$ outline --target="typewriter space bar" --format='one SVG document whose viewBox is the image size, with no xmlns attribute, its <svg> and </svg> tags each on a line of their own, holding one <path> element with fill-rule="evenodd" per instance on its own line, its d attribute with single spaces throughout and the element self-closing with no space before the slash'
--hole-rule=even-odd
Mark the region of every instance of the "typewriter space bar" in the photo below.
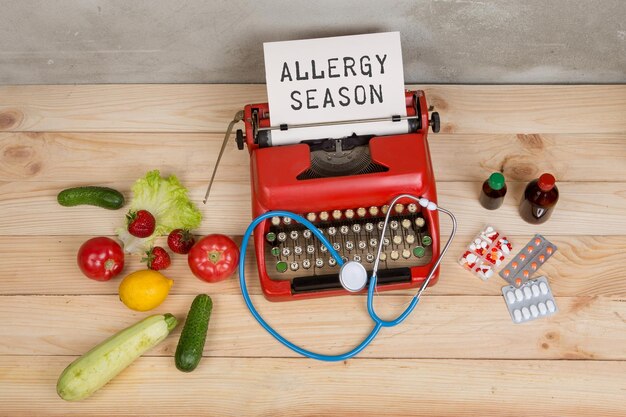
<svg viewBox="0 0 626 417">
<path fill-rule="evenodd" d="M 338 274 L 329 274 L 325 275 L 298 277 L 293 279 L 291 287 L 293 293 L 317 292 L 322 291 L 339 289 L 343 288 L 339 280 Z M 393 269 L 378 270 L 378 284 L 381 285 L 396 283 L 411 282 L 411 273 L 410 268 L 393 268 Z M 371 275 L 371 271 L 368 271 L 368 277 Z"/>
</svg>

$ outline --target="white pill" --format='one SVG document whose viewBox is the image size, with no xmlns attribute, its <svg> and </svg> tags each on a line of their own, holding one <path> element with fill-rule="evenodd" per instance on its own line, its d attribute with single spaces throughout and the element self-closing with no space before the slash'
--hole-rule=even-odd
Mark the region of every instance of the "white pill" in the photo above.
<svg viewBox="0 0 626 417">
<path fill-rule="evenodd" d="M 506 294 L 507 299 L 509 304 L 513 304 L 516 301 L 515 296 L 513 291 L 508 291 Z"/>
<path fill-rule="evenodd" d="M 545 304 L 545 303 L 542 302 L 538 304 L 539 310 L 541 314 L 541 315 L 545 315 L 547 312 L 547 308 Z"/>
<path fill-rule="evenodd" d="M 528 299 L 530 299 L 532 295 L 531 289 L 528 287 L 524 287 L 523 289 L 525 298 Z"/>
<path fill-rule="evenodd" d="M 515 292 L 516 299 L 519 301 L 522 301 L 523 297 L 523 294 L 521 290 L 520 289 L 516 289 Z"/>
<path fill-rule="evenodd" d="M 542 294 L 546 295 L 548 292 L 548 287 L 546 283 L 544 282 L 540 282 L 539 286 Z"/>
<path fill-rule="evenodd" d="M 530 307 L 530 311 L 533 317 L 538 317 L 539 313 L 538 309 L 536 305 L 531 305 Z"/>
<path fill-rule="evenodd" d="M 556 307 L 553 301 L 551 300 L 549 300 L 546 302 L 547 308 L 550 312 L 554 312 L 556 309 Z"/>
<path fill-rule="evenodd" d="M 530 317 L 530 312 L 528 308 L 527 307 L 523 307 L 522 309 L 522 313 L 525 319 L 529 319 Z"/>
<path fill-rule="evenodd" d="M 534 284 L 531 287 L 533 295 L 536 297 L 538 296 L 540 292 L 539 289 L 538 285 Z"/>
<path fill-rule="evenodd" d="M 515 321 L 518 322 L 520 322 L 522 319 L 522 314 L 520 310 L 518 309 L 517 309 L 513 311 Z"/>
</svg>

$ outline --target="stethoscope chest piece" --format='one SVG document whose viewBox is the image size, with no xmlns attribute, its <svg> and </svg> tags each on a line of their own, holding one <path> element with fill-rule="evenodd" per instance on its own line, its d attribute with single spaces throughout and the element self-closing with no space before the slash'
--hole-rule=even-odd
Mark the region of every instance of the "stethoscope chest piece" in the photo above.
<svg viewBox="0 0 626 417">
<path fill-rule="evenodd" d="M 360 291 L 366 286 L 368 277 L 367 276 L 367 272 L 365 268 L 361 263 L 354 261 L 350 261 L 344 263 L 339 272 L 339 279 L 341 284 L 347 291 L 354 292 Z"/>
</svg>

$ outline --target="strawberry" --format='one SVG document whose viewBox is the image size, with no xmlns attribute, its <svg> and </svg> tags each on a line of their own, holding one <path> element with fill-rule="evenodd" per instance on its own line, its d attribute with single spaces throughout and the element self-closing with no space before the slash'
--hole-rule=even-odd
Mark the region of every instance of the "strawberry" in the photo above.
<svg viewBox="0 0 626 417">
<path fill-rule="evenodd" d="M 154 232 L 155 226 L 155 219 L 153 215 L 149 212 L 145 210 L 138 210 L 137 212 L 129 211 L 126 217 L 127 217 L 128 230 L 130 234 L 136 237 L 143 238 L 149 237 Z"/>
<path fill-rule="evenodd" d="M 193 235 L 188 230 L 184 229 L 175 229 L 169 234 L 167 242 L 169 247 L 173 252 L 181 254 L 187 254 L 195 243 L 195 239 Z"/>
<path fill-rule="evenodd" d="M 156 271 L 168 268 L 171 264 L 171 260 L 169 255 L 163 247 L 156 246 L 146 252 L 146 257 L 141 260 L 147 263 L 148 268 Z"/>
</svg>

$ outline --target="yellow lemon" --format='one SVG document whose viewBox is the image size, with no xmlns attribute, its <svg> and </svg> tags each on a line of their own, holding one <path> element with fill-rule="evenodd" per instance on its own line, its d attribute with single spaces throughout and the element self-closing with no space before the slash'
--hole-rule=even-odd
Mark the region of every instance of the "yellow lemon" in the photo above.
<svg viewBox="0 0 626 417">
<path fill-rule="evenodd" d="M 119 295 L 120 299 L 128 308 L 138 311 L 147 311 L 158 307 L 166 298 L 173 283 L 173 281 L 169 279 L 159 272 L 151 270 L 143 270 L 129 274 L 124 278 L 119 287 Z"/>
</svg>

